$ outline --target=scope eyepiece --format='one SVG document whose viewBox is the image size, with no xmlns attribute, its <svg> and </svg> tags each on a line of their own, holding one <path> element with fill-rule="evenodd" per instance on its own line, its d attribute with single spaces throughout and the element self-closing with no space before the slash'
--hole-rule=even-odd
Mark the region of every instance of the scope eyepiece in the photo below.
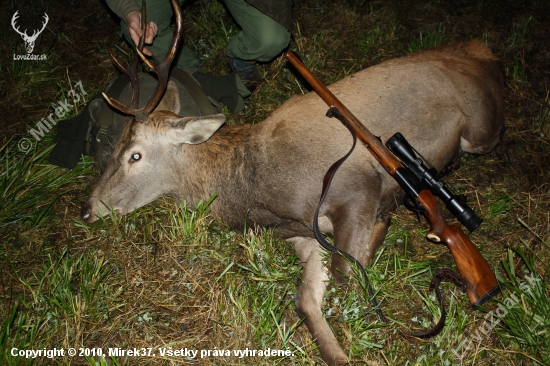
<svg viewBox="0 0 550 366">
<path fill-rule="evenodd" d="M 467 205 L 461 197 L 456 195 L 452 195 L 450 199 L 446 203 L 445 201 L 446 206 L 453 215 L 471 232 L 472 232 L 481 224 L 483 220 Z"/>
</svg>

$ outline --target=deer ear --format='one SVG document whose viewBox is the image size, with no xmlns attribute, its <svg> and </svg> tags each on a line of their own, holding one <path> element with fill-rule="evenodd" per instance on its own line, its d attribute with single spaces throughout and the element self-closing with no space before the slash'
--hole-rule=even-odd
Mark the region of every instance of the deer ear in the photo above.
<svg viewBox="0 0 550 366">
<path fill-rule="evenodd" d="M 174 119 L 171 123 L 172 128 L 169 130 L 168 136 L 172 141 L 170 142 L 177 144 L 198 144 L 207 140 L 224 124 L 226 119 L 224 114 L 220 113 L 220 114 L 198 117 L 185 117 Z"/>
<path fill-rule="evenodd" d="M 155 110 L 160 110 L 158 111 L 165 110 L 170 111 L 176 114 L 179 114 L 181 106 L 180 103 L 179 93 L 178 89 L 176 85 L 173 81 L 169 81 L 165 92 L 163 97 L 159 103 Z"/>
</svg>

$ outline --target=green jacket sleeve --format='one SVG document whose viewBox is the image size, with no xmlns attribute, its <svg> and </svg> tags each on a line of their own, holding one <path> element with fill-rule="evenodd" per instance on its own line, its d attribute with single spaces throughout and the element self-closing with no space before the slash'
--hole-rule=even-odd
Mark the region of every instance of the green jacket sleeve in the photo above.
<svg viewBox="0 0 550 366">
<path fill-rule="evenodd" d="M 113 12 L 121 18 L 126 23 L 126 18 L 128 14 L 134 11 L 141 11 L 141 7 L 136 0 L 106 0 L 106 2 Z"/>
</svg>

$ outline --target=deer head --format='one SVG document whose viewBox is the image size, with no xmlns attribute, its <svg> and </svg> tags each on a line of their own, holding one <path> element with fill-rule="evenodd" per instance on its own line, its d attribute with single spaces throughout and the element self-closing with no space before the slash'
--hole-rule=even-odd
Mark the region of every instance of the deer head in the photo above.
<svg viewBox="0 0 550 366">
<path fill-rule="evenodd" d="M 42 27 L 43 28 L 39 30 L 35 30 L 31 36 L 27 35 L 27 29 L 23 32 L 19 31 L 19 27 L 15 25 L 18 17 L 18 11 L 16 11 L 12 18 L 11 24 L 13 28 L 17 33 L 21 35 L 25 43 L 25 46 L 28 54 L 32 53 L 35 45 L 35 42 L 38 37 L 45 28 L 47 24 L 49 19 L 46 13 L 44 15 L 44 21 Z"/>
<path fill-rule="evenodd" d="M 145 2 L 142 8 L 141 26 L 143 34 L 136 48 L 136 55 L 132 63 L 125 69 L 114 57 L 115 64 L 130 78 L 132 89 L 132 98 L 129 106 L 103 93 L 104 98 L 112 107 L 129 116 L 121 138 L 114 150 L 106 169 L 81 211 L 81 218 L 88 222 L 93 222 L 102 214 L 107 213 L 109 208 L 121 213 L 127 213 L 138 207 L 142 206 L 163 195 L 170 194 L 169 189 L 163 189 L 163 178 L 167 173 L 162 161 L 169 159 L 170 152 L 161 147 L 169 140 L 175 146 L 182 143 L 193 144 L 201 143 L 210 137 L 225 121 L 223 114 L 207 118 L 179 117 L 179 99 L 177 87 L 173 82 L 168 82 L 170 66 L 182 37 L 182 12 L 176 0 L 172 0 L 176 18 L 175 34 L 169 51 L 163 61 L 156 65 L 147 60 L 141 51 L 146 37 L 146 21 Z M 137 108 L 139 97 L 137 69 L 140 59 L 152 69 L 158 78 L 158 84 L 150 100 L 141 108 Z M 154 181 L 155 185 L 144 183 Z M 154 141 L 160 138 L 164 141 Z"/>
</svg>

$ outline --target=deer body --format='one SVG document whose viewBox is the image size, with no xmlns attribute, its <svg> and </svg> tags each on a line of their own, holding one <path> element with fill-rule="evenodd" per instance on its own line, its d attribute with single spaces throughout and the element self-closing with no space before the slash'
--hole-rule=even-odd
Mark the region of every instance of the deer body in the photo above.
<svg viewBox="0 0 550 366">
<path fill-rule="evenodd" d="M 353 139 L 347 129 L 336 120 L 325 117 L 326 105 L 314 92 L 289 100 L 264 121 L 255 125 L 223 126 L 224 117 L 220 115 L 195 118 L 181 118 L 176 115 L 178 111 L 164 105 L 151 114 L 147 123 L 133 122 L 127 126 L 106 170 L 83 208 L 82 218 L 92 222 L 100 212 L 107 213 L 102 201 L 123 214 L 163 196 L 172 196 L 194 204 L 218 194 L 211 207 L 212 214 L 235 229 L 241 229 L 245 221 L 263 227 L 274 227 L 279 236 L 294 244 L 303 266 L 302 283 L 298 286 L 296 302 L 298 314 L 306 317 L 305 322 L 317 343 L 325 362 L 332 364 L 346 363 L 346 356 L 322 315 L 321 306 L 328 277 L 322 261 L 322 252 L 313 235 L 312 220 L 320 197 L 323 177 L 328 168 L 349 150 Z M 461 152 L 487 153 L 498 143 L 503 127 L 502 77 L 495 57 L 480 41 L 470 41 L 389 61 L 359 72 L 332 85 L 329 89 L 374 133 L 385 141 L 396 132 L 401 132 L 420 153 L 438 169 L 442 168 Z M 364 147 L 359 146 L 337 173 L 321 211 L 321 231 L 334 234 L 335 245 L 367 265 L 384 239 L 389 224 L 388 213 L 397 205 L 400 188 Z M 348 263 L 339 256 L 333 256 L 330 271 L 340 282 L 344 278 L 339 272 L 350 273 Z"/>
</svg>

